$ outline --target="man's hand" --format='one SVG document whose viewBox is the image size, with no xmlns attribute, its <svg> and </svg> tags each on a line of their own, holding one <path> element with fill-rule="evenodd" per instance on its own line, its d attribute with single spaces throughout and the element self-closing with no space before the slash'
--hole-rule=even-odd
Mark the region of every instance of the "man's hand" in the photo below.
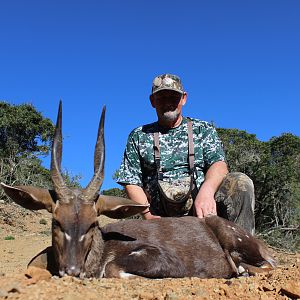
<svg viewBox="0 0 300 300">
<path fill-rule="evenodd" d="M 216 202 L 214 198 L 214 196 L 208 195 L 210 194 L 205 195 L 205 192 L 201 193 L 199 192 L 196 198 L 194 203 L 196 215 L 197 217 L 201 218 L 205 217 L 209 215 L 215 215 L 217 214 L 216 207 Z"/>
<path fill-rule="evenodd" d="M 225 162 L 219 161 L 210 166 L 206 174 L 204 182 L 202 184 L 194 203 L 196 215 L 197 217 L 202 218 L 212 214 L 217 215 L 216 206 L 216 202 L 214 196 L 218 189 L 221 183 L 228 172 L 227 166 Z"/>
<path fill-rule="evenodd" d="M 150 211 L 149 210 L 143 213 L 142 214 L 142 215 L 145 220 L 156 219 L 160 219 L 161 217 L 156 215 L 152 215 Z"/>
</svg>

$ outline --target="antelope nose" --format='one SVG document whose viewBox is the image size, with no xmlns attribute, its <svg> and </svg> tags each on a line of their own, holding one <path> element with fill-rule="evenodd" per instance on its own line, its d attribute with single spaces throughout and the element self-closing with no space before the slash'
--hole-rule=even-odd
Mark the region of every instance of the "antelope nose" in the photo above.
<svg viewBox="0 0 300 300">
<path fill-rule="evenodd" d="M 77 277 L 80 275 L 80 270 L 79 268 L 75 266 L 70 266 L 72 267 L 66 268 L 66 271 L 67 275 Z"/>
</svg>

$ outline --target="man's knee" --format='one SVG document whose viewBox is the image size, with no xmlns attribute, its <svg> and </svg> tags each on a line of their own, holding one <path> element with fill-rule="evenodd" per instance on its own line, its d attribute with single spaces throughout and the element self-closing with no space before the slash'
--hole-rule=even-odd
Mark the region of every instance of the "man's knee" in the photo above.
<svg viewBox="0 0 300 300">
<path fill-rule="evenodd" d="M 217 204 L 218 215 L 236 223 L 240 225 L 245 229 L 254 234 L 254 207 L 255 203 L 254 190 L 254 186 L 252 181 L 246 174 L 239 172 L 233 172 L 228 174 L 227 174 L 220 186 L 218 191 L 215 196 Z"/>
<path fill-rule="evenodd" d="M 245 174 L 241 172 L 232 172 L 227 174 L 223 182 L 227 186 L 229 190 L 236 189 L 240 190 L 241 191 L 254 191 L 254 187 L 253 182 L 250 177 Z"/>
</svg>

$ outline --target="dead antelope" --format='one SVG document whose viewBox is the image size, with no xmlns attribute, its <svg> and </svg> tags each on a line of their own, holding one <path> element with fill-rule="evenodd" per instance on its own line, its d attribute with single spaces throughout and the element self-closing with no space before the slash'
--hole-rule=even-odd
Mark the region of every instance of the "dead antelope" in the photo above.
<svg viewBox="0 0 300 300">
<path fill-rule="evenodd" d="M 127 220 L 108 225 L 103 228 L 99 227 L 97 217 L 102 214 L 114 218 L 122 218 L 142 212 L 147 207 L 126 199 L 115 197 L 101 196 L 99 192 L 104 176 L 105 147 L 104 142 L 104 126 L 105 108 L 103 108 L 99 126 L 94 158 L 94 176 L 86 188 L 81 190 L 68 188 L 61 174 L 62 144 L 62 105 L 60 102 L 51 158 L 51 175 L 54 189 L 50 190 L 27 186 L 11 186 L 1 183 L 7 195 L 20 205 L 31 210 L 46 209 L 53 215 L 52 228 L 52 246 L 32 260 L 31 265 L 43 265 L 54 274 L 84 277 L 114 277 L 125 278 L 135 276 L 141 276 L 149 278 L 181 277 L 220 278 L 229 278 L 237 275 L 244 269 L 267 267 L 272 268 L 275 263 L 267 249 L 261 242 L 233 223 L 216 216 L 199 219 L 195 217 L 169 218 L 164 218 L 153 220 Z"/>
</svg>

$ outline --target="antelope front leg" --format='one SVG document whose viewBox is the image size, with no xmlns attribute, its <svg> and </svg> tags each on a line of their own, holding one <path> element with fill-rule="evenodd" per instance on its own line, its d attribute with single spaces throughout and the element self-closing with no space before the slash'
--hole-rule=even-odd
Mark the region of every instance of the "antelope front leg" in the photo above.
<svg viewBox="0 0 300 300">
<path fill-rule="evenodd" d="M 51 274 L 52 275 L 58 275 L 58 268 L 55 261 L 53 250 L 52 246 L 48 247 L 39 253 L 31 260 L 27 266 L 27 270 L 28 269 L 31 267 L 39 268 L 45 270 L 49 271 Z"/>
</svg>

